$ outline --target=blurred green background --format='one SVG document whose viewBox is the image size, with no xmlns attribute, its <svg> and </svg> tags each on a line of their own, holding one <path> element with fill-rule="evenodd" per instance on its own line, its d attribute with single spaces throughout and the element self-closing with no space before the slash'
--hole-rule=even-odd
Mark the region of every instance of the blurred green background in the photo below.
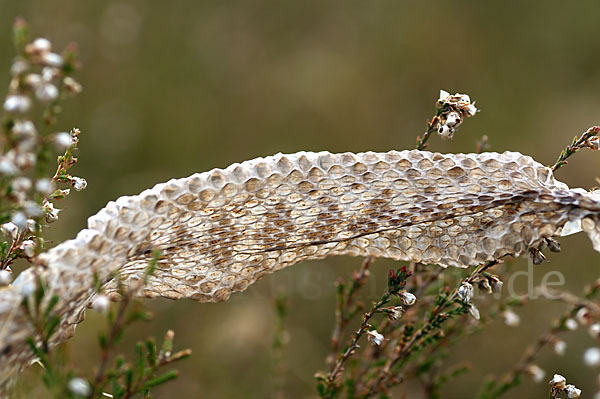
<svg viewBox="0 0 600 399">
<path fill-rule="evenodd" d="M 120 195 L 134 194 L 159 182 L 263 155 L 304 150 L 356 151 L 412 148 L 432 111 L 440 89 L 470 94 L 482 111 L 462 126 L 452 143 L 433 138 L 429 149 L 445 152 L 472 152 L 479 137 L 486 133 L 493 151 L 518 150 L 549 165 L 573 136 L 600 122 L 600 1 L 584 1 L 377 1 L 277 0 L 233 1 L 51 0 L 0 0 L 0 71 L 0 87 L 6 87 L 13 51 L 9 34 L 14 17 L 21 15 L 31 23 L 33 34 L 48 37 L 59 50 L 72 39 L 79 43 L 83 68 L 77 76 L 85 91 L 67 104 L 59 125 L 63 131 L 77 125 L 83 131 L 79 163 L 72 172 L 89 180 L 87 191 L 72 194 L 62 206 L 65 210 L 49 235 L 58 243 L 85 227 L 86 218 Z M 273 375 L 270 347 L 274 321 L 274 298 L 280 290 L 289 295 L 289 342 L 286 352 L 286 398 L 314 397 L 314 371 L 323 370 L 333 321 L 334 283 L 337 276 L 348 276 L 362 261 L 344 257 L 298 265 L 267 278 L 225 303 L 204 306 L 190 301 L 153 300 L 149 304 L 156 312 L 156 322 L 136 328 L 128 339 L 133 342 L 150 334 L 160 336 L 169 328 L 176 330 L 176 346 L 193 348 L 194 356 L 179 365 L 182 377 L 157 392 L 157 397 L 256 398 L 272 397 Z M 472 359 L 473 371 L 447 387 L 444 398 L 474 397 L 484 376 L 507 369 L 517 360 L 525 346 L 547 327 L 563 306 L 539 300 L 523 309 L 524 324 L 515 330 L 496 322 L 486 334 L 471 337 L 454 351 L 456 359 Z M 563 252 L 535 271 L 537 280 L 543 272 L 556 269 L 564 273 L 569 289 L 576 292 L 600 275 L 599 258 L 584 235 L 563 239 Z M 598 369 L 586 367 L 582 361 L 583 349 L 597 344 L 582 330 L 568 335 L 569 353 L 561 358 L 547 350 L 538 363 L 549 373 L 563 374 L 589 397 L 598 390 Z M 96 335 L 101 319 L 91 313 L 68 348 L 82 370 L 93 366 L 97 360 Z M 572 186 L 593 187 L 600 165 L 599 153 L 581 152 L 557 177 Z M 548 385 L 527 380 L 507 397 L 545 397 Z M 378 261 L 374 266 L 378 272 L 366 292 L 374 297 L 385 288 L 384 273 L 394 262 Z M 410 387 L 406 398 L 421 398 L 419 386 Z M 527 261 L 520 259 L 516 267 L 526 268 Z"/>
</svg>

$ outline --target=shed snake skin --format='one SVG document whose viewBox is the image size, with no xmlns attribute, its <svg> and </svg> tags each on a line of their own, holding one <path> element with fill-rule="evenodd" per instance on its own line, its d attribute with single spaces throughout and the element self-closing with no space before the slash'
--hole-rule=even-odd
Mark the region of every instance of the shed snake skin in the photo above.
<svg viewBox="0 0 600 399">
<path fill-rule="evenodd" d="M 335 255 L 370 256 L 448 266 L 467 267 L 509 255 L 518 256 L 540 245 L 545 238 L 560 236 L 575 226 L 587 232 L 596 251 L 600 251 L 600 194 L 571 188 L 555 180 L 550 169 L 519 153 L 443 154 L 414 150 L 402 151 L 354 153 L 304 152 L 260 158 L 161 184 L 138 195 L 122 197 L 110 203 L 96 215 L 89 218 L 88 227 L 73 238 L 39 256 L 40 267 L 27 269 L 10 286 L 0 289 L 0 385 L 29 363 L 33 357 L 24 341 L 35 334 L 19 306 L 25 296 L 30 294 L 37 272 L 60 299 L 56 308 L 62 322 L 51 343 L 57 344 L 69 338 L 95 296 L 93 285 L 95 276 L 105 283 L 106 292 L 115 292 L 113 277 L 117 272 L 128 282 L 139 280 L 155 249 L 162 253 L 156 271 L 141 292 L 145 297 L 189 298 L 202 302 L 226 301 L 233 292 L 242 291 L 265 275 L 302 261 Z"/>
</svg>

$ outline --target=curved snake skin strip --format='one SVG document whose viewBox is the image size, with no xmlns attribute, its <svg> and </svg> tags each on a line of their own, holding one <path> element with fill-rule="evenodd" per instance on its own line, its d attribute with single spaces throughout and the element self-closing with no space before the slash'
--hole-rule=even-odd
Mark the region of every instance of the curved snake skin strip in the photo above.
<svg viewBox="0 0 600 399">
<path fill-rule="evenodd" d="M 572 189 L 554 179 L 550 169 L 519 153 L 441 154 L 413 150 L 382 153 L 337 154 L 304 152 L 260 158 L 161 184 L 136 196 L 120 197 L 88 220 L 89 228 L 40 256 L 41 275 L 51 291 L 61 297 L 56 309 L 61 316 L 59 331 L 51 338 L 54 345 L 71 336 L 94 296 L 93 283 L 95 276 L 105 281 L 108 293 L 115 289 L 111 276 L 117 271 L 128 282 L 140 279 L 154 249 L 162 253 L 155 274 L 140 294 L 148 297 L 189 298 L 203 302 L 226 301 L 232 292 L 242 291 L 264 275 L 305 260 L 323 258 L 334 255 L 370 256 L 451 266 L 466 267 L 508 255 L 517 256 L 538 245 L 546 238 L 560 235 L 566 223 L 581 225 L 591 238 L 595 249 L 600 252 L 600 195 Z M 29 292 L 36 277 L 33 268 L 23 272 L 11 286 L 0 289 L 0 383 L 33 359 L 24 341 L 34 333 L 20 307 L 23 297 Z"/>
</svg>

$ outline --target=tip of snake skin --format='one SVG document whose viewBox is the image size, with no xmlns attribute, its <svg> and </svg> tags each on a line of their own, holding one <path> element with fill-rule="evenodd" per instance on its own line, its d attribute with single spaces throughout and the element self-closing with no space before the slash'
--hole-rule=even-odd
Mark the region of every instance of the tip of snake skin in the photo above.
<svg viewBox="0 0 600 399">
<path fill-rule="evenodd" d="M 581 220 L 581 224 L 582 230 L 586 232 L 592 242 L 594 249 L 598 252 L 600 252 L 600 218 L 599 214 L 594 216 L 590 216 L 586 217 Z"/>
</svg>

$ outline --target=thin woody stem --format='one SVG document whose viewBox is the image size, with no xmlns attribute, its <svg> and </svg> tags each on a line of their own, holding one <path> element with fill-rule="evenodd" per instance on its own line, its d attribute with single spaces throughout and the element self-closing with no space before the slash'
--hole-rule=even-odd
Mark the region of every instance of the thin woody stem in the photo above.
<svg viewBox="0 0 600 399">
<path fill-rule="evenodd" d="M 580 137 L 578 139 L 576 135 L 572 142 L 572 143 L 563 150 L 555 163 L 551 168 L 553 172 L 554 172 L 563 166 L 567 164 L 567 159 L 581 149 L 586 147 L 590 147 L 589 140 L 594 137 L 597 137 L 600 133 L 600 126 L 592 126 Z"/>
</svg>

